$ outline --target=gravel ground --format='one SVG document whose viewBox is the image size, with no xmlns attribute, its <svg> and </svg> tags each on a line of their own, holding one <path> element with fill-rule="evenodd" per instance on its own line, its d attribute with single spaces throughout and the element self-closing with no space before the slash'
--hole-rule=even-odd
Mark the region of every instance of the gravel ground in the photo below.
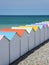
<svg viewBox="0 0 49 65">
<path fill-rule="evenodd" d="M 49 65 L 49 41 L 48 43 L 41 47 L 33 53 L 31 54 L 25 59 L 19 63 L 17 64 L 20 65 Z"/>
</svg>

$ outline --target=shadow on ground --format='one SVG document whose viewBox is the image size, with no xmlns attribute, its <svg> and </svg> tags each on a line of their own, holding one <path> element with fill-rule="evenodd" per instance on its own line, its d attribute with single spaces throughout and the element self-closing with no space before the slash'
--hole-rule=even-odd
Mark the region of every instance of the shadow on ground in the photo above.
<svg viewBox="0 0 49 65">
<path fill-rule="evenodd" d="M 16 60 L 12 63 L 9 65 L 18 65 L 18 63 L 25 59 L 36 50 L 40 48 L 42 46 L 49 42 L 49 39 L 47 40 L 46 41 L 42 43 L 38 46 L 29 51 L 18 59 Z"/>
</svg>

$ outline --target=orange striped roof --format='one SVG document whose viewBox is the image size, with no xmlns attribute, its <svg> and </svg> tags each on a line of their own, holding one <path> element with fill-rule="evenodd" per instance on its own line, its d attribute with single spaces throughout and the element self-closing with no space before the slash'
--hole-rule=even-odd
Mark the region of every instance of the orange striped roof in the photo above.
<svg viewBox="0 0 49 65">
<path fill-rule="evenodd" d="M 24 34 L 25 30 L 23 29 L 12 29 L 8 28 L 4 28 L 0 31 L 5 32 L 17 32 L 18 35 L 21 36 Z"/>
</svg>

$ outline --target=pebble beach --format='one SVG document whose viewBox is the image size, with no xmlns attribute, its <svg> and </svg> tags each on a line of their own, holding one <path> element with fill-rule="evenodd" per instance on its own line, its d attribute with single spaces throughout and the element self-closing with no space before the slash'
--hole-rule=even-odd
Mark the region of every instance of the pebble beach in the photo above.
<svg viewBox="0 0 49 65">
<path fill-rule="evenodd" d="M 18 63 L 18 65 L 49 65 L 49 42 L 47 43 L 43 46 L 38 49 L 33 53 L 31 54 L 25 59 Z"/>
</svg>

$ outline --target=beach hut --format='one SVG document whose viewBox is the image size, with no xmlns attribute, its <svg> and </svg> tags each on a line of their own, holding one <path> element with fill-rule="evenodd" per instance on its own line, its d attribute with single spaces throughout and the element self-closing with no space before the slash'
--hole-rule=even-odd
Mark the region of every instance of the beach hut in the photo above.
<svg viewBox="0 0 49 65">
<path fill-rule="evenodd" d="M 29 44 L 29 50 L 33 49 L 35 47 L 34 44 L 35 46 L 34 41 L 34 33 L 33 29 L 32 29 L 29 34 L 28 36 Z"/>
<path fill-rule="evenodd" d="M 49 21 L 44 21 L 46 22 L 42 22 L 43 26 L 44 26 L 45 36 L 45 40 L 49 39 L 48 38 L 48 27 Z"/>
<path fill-rule="evenodd" d="M 46 27 L 47 31 L 46 35 L 47 33 L 47 39 L 49 39 L 49 21 L 44 21 L 46 22 L 42 22 L 47 25 Z M 45 35 L 45 37 L 46 37 L 46 36 Z"/>
<path fill-rule="evenodd" d="M 29 51 L 34 48 L 34 32 L 32 28 L 32 26 L 23 26 L 23 27 L 28 33 L 27 32 L 28 40 L 28 49 Z"/>
<path fill-rule="evenodd" d="M 13 31 L 17 32 L 16 33 L 10 42 L 11 46 L 10 44 L 10 57 L 11 55 L 10 60 L 11 60 L 10 63 L 11 63 L 16 60 L 21 56 L 21 36 L 23 35 L 24 31 L 24 30 L 17 29 Z M 12 31 L 12 30 L 11 29 L 11 31 Z M 23 48 L 22 47 L 22 49 L 23 49 Z"/>
<path fill-rule="evenodd" d="M 39 44 L 43 43 L 42 42 L 41 37 L 42 39 L 41 34 L 42 36 L 42 31 L 43 25 L 41 23 L 37 23 L 34 25 L 38 26 L 38 32 L 37 32 L 39 36 L 38 35 L 39 39 Z M 43 30 L 43 32 L 44 32 L 44 31 Z M 44 37 L 44 36 L 43 35 L 43 37 Z"/>
<path fill-rule="evenodd" d="M 45 41 L 48 40 L 48 25 L 47 27 L 48 22 L 44 22 L 40 23 L 44 26 L 44 35 Z"/>
<path fill-rule="evenodd" d="M 44 25 L 40 31 L 40 43 L 43 43 L 45 40 L 45 36 L 44 31 L 45 33 L 44 29 Z"/>
<path fill-rule="evenodd" d="M 25 54 L 27 51 L 28 53 L 28 32 L 26 30 L 25 33 L 21 36 L 20 40 L 21 38 L 21 56 Z"/>
<path fill-rule="evenodd" d="M 42 23 L 38 23 L 40 24 L 36 24 L 40 26 L 38 26 L 40 29 L 40 43 L 43 43 L 45 40 L 45 33 L 46 35 L 45 28 L 47 26 Z"/>
<path fill-rule="evenodd" d="M 44 26 L 39 24 L 38 26 L 40 31 L 39 32 L 39 44 L 41 44 L 41 39 L 42 37 L 41 36 L 42 32 L 41 31 L 43 27 Z"/>
<path fill-rule="evenodd" d="M 1 35 L 0 36 L 0 65 L 9 65 L 9 41 L 5 36 Z"/>
<path fill-rule="evenodd" d="M 11 63 L 16 60 L 20 57 L 20 45 L 21 47 L 20 42 L 20 38 L 17 33 L 16 33 L 10 41 L 10 63 Z"/>
<path fill-rule="evenodd" d="M 19 28 L 24 28 L 28 33 L 27 32 L 28 40 L 28 49 L 29 51 L 34 48 L 34 32 L 32 28 L 32 26 L 22 26 Z"/>
<path fill-rule="evenodd" d="M 44 28 L 44 33 L 45 41 L 48 40 L 48 28 L 47 24 L 43 24 Z"/>
<path fill-rule="evenodd" d="M 48 28 L 48 35 L 47 33 L 48 36 L 48 40 L 49 38 L 49 24 L 47 24 Z"/>
<path fill-rule="evenodd" d="M 37 25 L 35 25 L 34 27 L 33 25 L 34 35 L 34 45 L 35 47 L 39 45 L 40 43 L 40 36 L 39 38 L 40 34 L 39 36 L 40 31 Z"/>
<path fill-rule="evenodd" d="M 40 29 L 38 27 L 38 29 L 35 33 L 35 46 L 41 45 L 40 44 Z"/>
<path fill-rule="evenodd" d="M 10 47 L 10 51 L 9 49 L 10 55 L 9 54 L 10 63 L 11 63 L 20 57 L 20 41 L 19 37 L 16 32 L 9 32 L 11 31 L 7 32 L 8 28 L 7 30 L 1 33 L 2 34 L 5 36 L 6 36 L 6 39 L 7 37 L 10 41 L 9 40 L 10 45 L 9 43 Z"/>
</svg>

